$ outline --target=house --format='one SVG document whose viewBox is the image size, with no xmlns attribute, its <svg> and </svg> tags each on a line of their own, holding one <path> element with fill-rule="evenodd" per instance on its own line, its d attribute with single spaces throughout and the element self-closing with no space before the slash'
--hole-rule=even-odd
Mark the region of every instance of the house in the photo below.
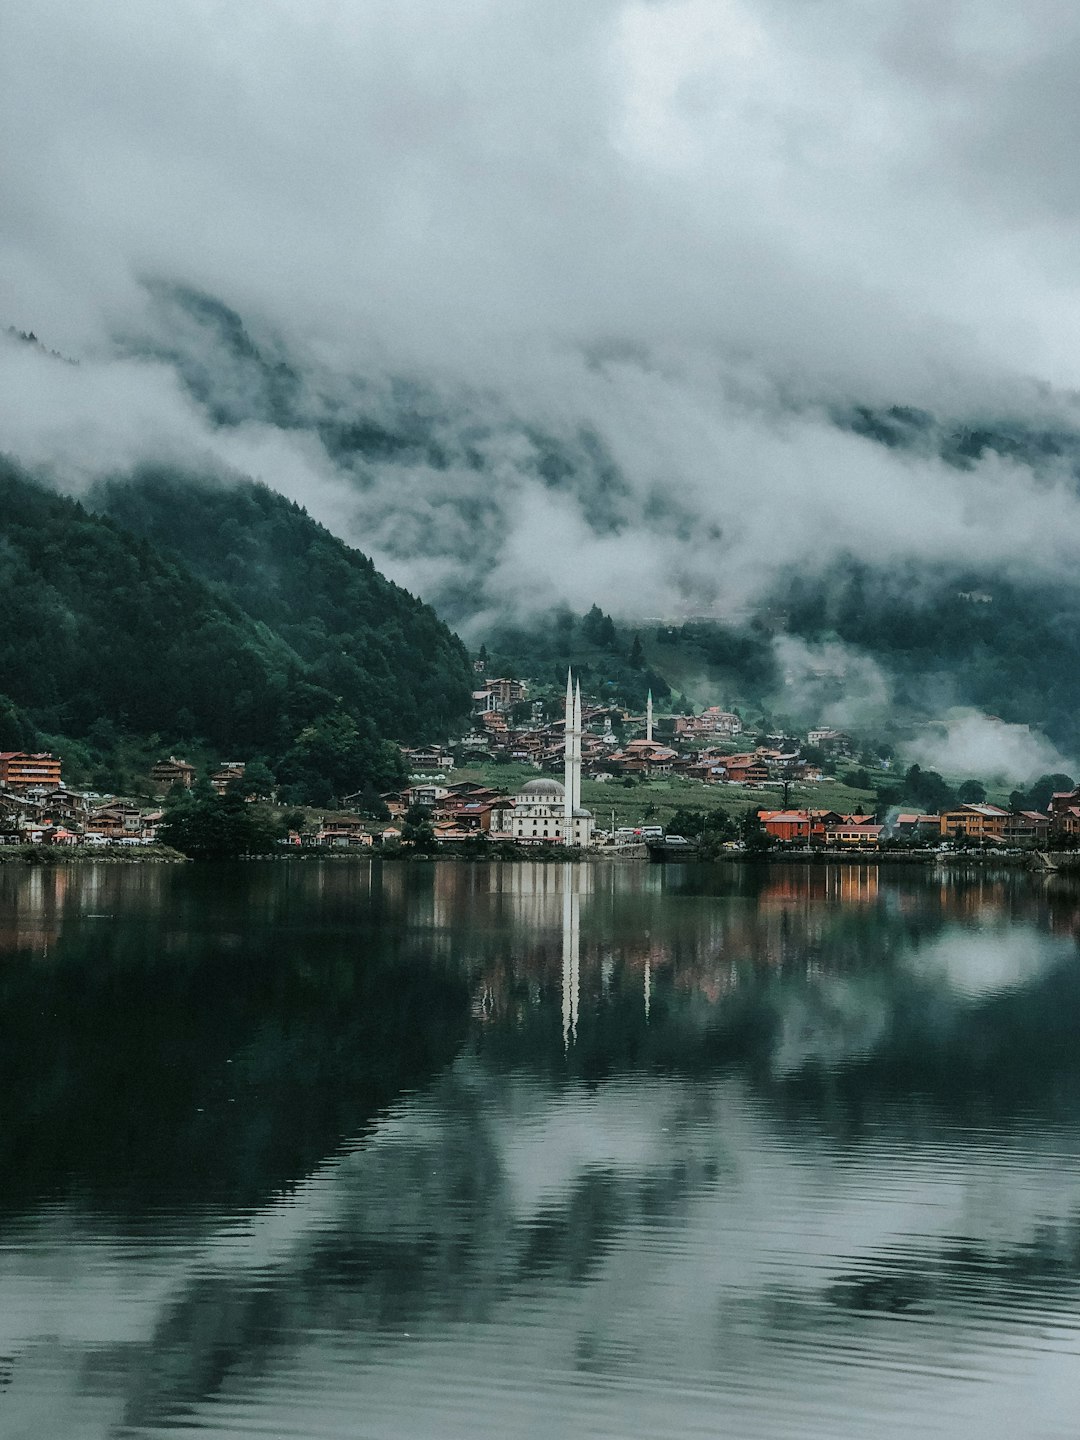
<svg viewBox="0 0 1080 1440">
<path fill-rule="evenodd" d="M 836 812 L 818 809 L 804 810 L 759 810 L 756 814 L 767 834 L 782 843 L 791 844 L 828 845 L 879 844 L 884 827 L 876 824 L 872 816 L 841 815 Z"/>
<path fill-rule="evenodd" d="M 339 817 L 332 819 L 325 819 L 314 837 L 314 844 L 335 848 L 370 847 L 373 843 L 373 836 L 363 828 L 361 822 L 350 817 Z"/>
<path fill-rule="evenodd" d="M 657 742 L 644 739 L 638 739 L 629 742 L 623 749 L 610 754 L 598 743 L 594 750 L 596 762 L 602 761 L 605 766 L 618 766 L 624 773 L 649 775 L 671 773 L 678 759 L 677 752 Z"/>
<path fill-rule="evenodd" d="M 729 738 L 742 733 L 742 723 L 737 715 L 714 706 L 706 709 L 698 716 L 677 716 L 672 720 L 675 735 L 686 738 L 721 735 Z"/>
<path fill-rule="evenodd" d="M 1080 788 L 1067 792 L 1056 792 L 1052 795 L 1048 805 L 1049 833 L 1055 836 L 1075 836 L 1080 834 Z"/>
<path fill-rule="evenodd" d="M 945 838 L 964 838 L 982 841 L 999 841 L 1003 839 L 1005 825 L 1010 813 L 990 804 L 964 804 L 942 812 L 939 818 L 940 835 Z"/>
<path fill-rule="evenodd" d="M 802 841 L 809 842 L 811 830 L 811 819 L 806 811 L 759 811 L 758 816 L 767 834 L 777 840 L 787 843 Z"/>
<path fill-rule="evenodd" d="M 892 823 L 893 832 L 896 837 L 902 839 L 926 839 L 940 836 L 940 816 L 922 814 L 915 812 L 900 812 Z"/>
<path fill-rule="evenodd" d="M 19 751 L 0 752 L 0 786 L 18 792 L 39 788 L 54 790 L 61 786 L 61 760 L 48 752 L 31 753 Z"/>
<path fill-rule="evenodd" d="M 145 812 L 129 802 L 116 801 L 98 808 L 87 819 L 85 829 L 87 835 L 95 835 L 110 841 L 135 838 L 152 841 L 156 839 L 159 825 L 164 817 L 162 811 Z"/>
<path fill-rule="evenodd" d="M 453 769 L 454 761 L 451 752 L 444 746 L 427 746 L 410 749 L 402 749 L 402 755 L 411 773 L 419 774 Z"/>
<path fill-rule="evenodd" d="M 232 782 L 243 778 L 246 766 L 244 762 L 224 762 L 220 768 L 212 773 L 209 778 L 210 784 L 216 793 L 223 795 Z"/>
<path fill-rule="evenodd" d="M 826 844 L 844 847 L 874 848 L 879 845 L 885 828 L 882 824 L 875 822 L 873 817 L 858 817 L 850 816 L 825 825 L 825 836 Z"/>
<path fill-rule="evenodd" d="M 193 785 L 196 773 L 195 767 L 184 760 L 171 756 L 166 760 L 159 761 L 151 768 L 150 777 L 156 789 L 162 792 L 168 792 L 177 784 L 189 789 Z"/>
<path fill-rule="evenodd" d="M 809 731 L 807 735 L 807 743 L 812 746 L 833 750 L 841 754 L 847 754 L 851 752 L 852 744 L 851 737 L 845 732 L 827 727 L 819 727 Z"/>
<path fill-rule="evenodd" d="M 487 810 L 487 833 L 491 839 L 511 839 L 513 834 L 512 818 L 515 804 L 514 796 L 503 796 L 489 803 Z"/>
<path fill-rule="evenodd" d="M 493 678 L 485 681 L 483 688 L 492 698 L 495 709 L 502 713 L 507 712 L 526 698 L 527 688 L 526 683 L 522 680 L 506 678 Z"/>
<path fill-rule="evenodd" d="M 1080 836 L 1080 804 L 1066 807 L 1056 806 L 1052 820 L 1051 833 L 1057 838 L 1069 837 L 1074 838 Z"/>
<path fill-rule="evenodd" d="M 1050 817 L 1037 811 L 1022 811 L 1009 814 L 1004 825 L 1003 838 L 1007 845 L 1037 845 L 1045 843 L 1048 838 L 1050 827 Z"/>
<path fill-rule="evenodd" d="M 41 812 L 45 813 L 58 822 L 62 822 L 71 827 L 81 824 L 91 811 L 91 803 L 86 796 L 62 786 L 55 790 L 44 794 L 32 801 L 23 802 L 32 806 L 40 806 Z"/>
<path fill-rule="evenodd" d="M 444 789 L 434 808 L 435 818 L 447 819 L 452 817 L 467 807 L 491 803 L 504 797 L 504 792 L 475 782 L 460 782 Z"/>
<path fill-rule="evenodd" d="M 729 783 L 736 783 L 751 786 L 757 786 L 766 782 L 769 777 L 768 766 L 757 756 L 738 756 L 728 758 L 720 762 L 725 773 L 725 777 Z"/>
<path fill-rule="evenodd" d="M 494 713 L 504 715 L 525 699 L 527 688 L 524 681 L 500 677 L 486 680 L 481 687 L 472 692 L 473 713 L 482 716 Z"/>
<path fill-rule="evenodd" d="M 411 785 L 403 794 L 409 805 L 418 805 L 428 808 L 433 808 L 437 803 L 445 798 L 449 793 L 445 787 L 434 783 L 425 783 Z"/>
</svg>

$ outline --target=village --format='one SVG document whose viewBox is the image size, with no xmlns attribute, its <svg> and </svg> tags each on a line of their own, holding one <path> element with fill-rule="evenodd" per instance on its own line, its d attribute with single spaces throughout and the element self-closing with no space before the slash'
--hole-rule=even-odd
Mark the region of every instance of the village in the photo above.
<svg viewBox="0 0 1080 1440">
<path fill-rule="evenodd" d="M 736 853 L 746 848 L 749 822 L 756 849 L 837 851 L 924 848 L 1042 849 L 1080 844 L 1080 788 L 1051 795 L 1044 810 L 1014 809 L 976 799 L 928 813 L 860 803 L 848 808 L 812 801 L 840 793 L 835 772 L 853 764 L 851 736 L 827 726 L 808 729 L 804 736 L 757 736 L 747 745 L 739 713 L 713 706 L 694 714 L 655 715 L 651 693 L 643 715 L 583 700 L 580 685 L 568 676 L 562 716 L 550 719 L 551 700 L 531 699 L 524 679 L 477 677 L 471 730 L 451 744 L 401 749 L 409 784 L 379 796 L 376 815 L 364 793 L 341 796 L 336 808 L 295 812 L 281 845 L 316 850 L 439 848 L 490 842 L 526 847 L 571 847 L 576 851 L 642 852 L 649 844 L 691 848 L 701 836 L 672 834 L 670 813 L 720 813 L 731 822 L 721 848 Z M 160 759 L 150 768 L 145 796 L 111 796 L 73 788 L 63 783 L 62 758 L 50 753 L 0 752 L 0 845 L 143 849 L 156 845 L 169 798 L 193 789 L 199 776 L 196 766 L 173 754 Z M 204 772 L 203 778 L 218 796 L 243 787 L 245 761 L 227 761 Z M 247 791 L 247 798 L 273 803 L 277 796 Z M 499 782 L 503 775 L 525 777 L 515 786 Z M 584 781 L 594 809 L 581 803 Z"/>
</svg>

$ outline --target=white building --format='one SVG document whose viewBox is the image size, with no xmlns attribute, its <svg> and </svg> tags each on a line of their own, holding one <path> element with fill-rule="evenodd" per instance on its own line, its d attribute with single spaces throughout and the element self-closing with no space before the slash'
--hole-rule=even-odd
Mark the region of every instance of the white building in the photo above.
<svg viewBox="0 0 1080 1440">
<path fill-rule="evenodd" d="M 581 806 L 582 716 L 580 685 L 574 686 L 572 677 L 568 672 L 565 719 L 564 758 L 564 784 L 552 779 L 542 778 L 526 783 L 517 795 L 509 819 L 512 840 L 527 844 L 565 844 L 588 849 L 593 845 L 594 820 L 592 814 Z"/>
</svg>

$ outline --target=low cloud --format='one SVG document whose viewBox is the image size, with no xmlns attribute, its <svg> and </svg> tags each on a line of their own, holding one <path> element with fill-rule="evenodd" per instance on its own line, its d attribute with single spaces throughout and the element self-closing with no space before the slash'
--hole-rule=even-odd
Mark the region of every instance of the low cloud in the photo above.
<svg viewBox="0 0 1080 1440">
<path fill-rule="evenodd" d="M 941 722 L 929 725 L 918 738 L 907 743 L 903 752 L 905 760 L 956 778 L 996 779 L 1016 785 L 1029 784 L 1043 774 L 1061 773 L 1080 774 L 1076 761 L 1063 755 L 1047 737 L 1028 725 L 1007 723 L 974 709 L 954 708 L 946 713 Z"/>
<path fill-rule="evenodd" d="M 849 729 L 878 728 L 888 717 L 892 696 L 892 684 L 888 676 L 871 657 L 835 641 L 811 645 L 792 636 L 781 635 L 772 642 L 781 677 L 781 686 L 772 700 L 775 709 L 809 724 Z"/>
<path fill-rule="evenodd" d="M 190 0 L 148 14 L 131 0 L 40 0 L 7 16 L 2 58 L 0 316 L 81 361 L 69 368 L 13 343 L 0 358 L 0 447 L 73 487 L 150 462 L 254 475 L 290 495 L 458 624 L 596 601 L 617 614 L 743 616 L 782 580 L 850 555 L 882 569 L 920 562 L 1072 582 L 1080 539 L 1080 508 L 1068 451 L 1080 455 L 1080 349 L 1074 155 L 1080 131 L 1070 76 L 1080 49 L 1080 18 L 1045 0 L 1023 8 L 977 0 L 966 21 L 957 7 L 827 0 L 811 6 L 764 0 L 616 0 L 350 6 L 235 0 L 225 18 Z M 1064 444 L 945 463 L 931 427 L 901 449 L 853 431 L 853 413 L 897 405 L 934 411 L 971 430 L 991 420 L 1053 430 Z M 235 305 L 249 331 L 164 302 L 150 275 Z M 272 369 L 291 374 L 288 414 L 274 410 Z M 354 425 L 376 439 L 347 449 L 330 434 Z M 872 709 L 874 685 L 859 675 L 855 708 Z"/>
</svg>

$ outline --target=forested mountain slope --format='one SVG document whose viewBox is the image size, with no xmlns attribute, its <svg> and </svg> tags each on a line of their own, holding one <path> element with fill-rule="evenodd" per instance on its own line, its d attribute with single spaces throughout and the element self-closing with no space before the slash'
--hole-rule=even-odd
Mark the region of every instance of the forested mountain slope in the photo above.
<svg viewBox="0 0 1080 1440">
<path fill-rule="evenodd" d="M 97 486 L 87 503 L 175 559 L 254 620 L 270 628 L 303 662 L 305 678 L 339 700 L 347 710 L 371 717 L 380 733 L 407 740 L 443 737 L 468 717 L 472 675 L 464 647 L 428 606 L 379 574 L 370 560 L 311 519 L 303 509 L 265 486 L 247 481 L 227 483 L 158 470 Z"/>
<path fill-rule="evenodd" d="M 0 690 L 10 743 L 28 743 L 31 729 L 53 736 L 83 738 L 106 722 L 119 733 L 201 741 L 232 754 L 284 757 L 300 732 L 330 716 L 347 716 L 367 734 L 409 741 L 444 735 L 447 724 L 468 712 L 469 672 L 464 650 L 431 610 L 379 576 L 370 562 L 315 525 L 299 508 L 253 484 L 227 491 L 165 477 L 147 478 L 125 501 L 122 486 L 104 491 L 95 504 L 113 503 L 120 515 L 106 515 L 35 484 L 10 463 L 0 462 Z M 139 523 L 144 533 L 136 536 L 121 520 Z"/>
</svg>

